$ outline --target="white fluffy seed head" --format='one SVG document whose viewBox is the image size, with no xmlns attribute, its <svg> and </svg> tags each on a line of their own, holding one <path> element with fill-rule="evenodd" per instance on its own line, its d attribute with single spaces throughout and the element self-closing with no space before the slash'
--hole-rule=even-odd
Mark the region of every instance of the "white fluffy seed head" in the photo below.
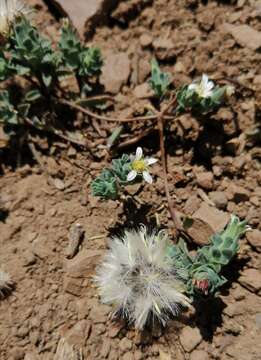
<svg viewBox="0 0 261 360">
<path fill-rule="evenodd" d="M 15 21 L 16 18 L 22 15 L 26 15 L 30 12 L 29 11 L 28 7 L 22 2 L 24 1 L 16 0 L 1 0 L 0 3 L 0 34 L 6 36 L 9 32 L 11 24 Z"/>
<path fill-rule="evenodd" d="M 114 314 L 121 314 L 131 322 L 134 322 L 137 329 L 143 329 L 149 318 L 158 319 L 164 326 L 170 315 L 177 315 L 181 306 L 189 306 L 190 300 L 183 294 L 184 290 L 184 286 L 176 274 L 173 261 L 169 255 L 168 250 L 170 244 L 168 237 L 164 231 L 155 231 L 149 234 L 145 227 L 142 225 L 139 231 L 125 231 L 122 238 L 117 237 L 110 241 L 110 248 L 105 257 L 103 262 L 98 269 L 95 279 L 98 286 L 102 302 L 114 306 Z"/>
<path fill-rule="evenodd" d="M 0 270 L 0 298 L 4 298 L 6 294 L 8 294 L 12 289 L 13 285 L 13 281 L 11 279 L 9 274 L 5 272 Z"/>
</svg>

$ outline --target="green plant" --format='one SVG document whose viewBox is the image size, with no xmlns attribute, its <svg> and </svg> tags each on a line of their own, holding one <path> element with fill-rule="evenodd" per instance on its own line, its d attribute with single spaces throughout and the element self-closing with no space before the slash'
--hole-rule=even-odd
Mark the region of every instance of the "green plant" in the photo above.
<svg viewBox="0 0 261 360">
<path fill-rule="evenodd" d="M 162 98 L 165 94 L 168 89 L 168 88 L 171 83 L 171 78 L 170 73 L 166 73 L 162 71 L 161 70 L 155 58 L 151 62 L 151 77 L 149 81 L 149 83 L 154 92 L 157 97 Z"/>
<path fill-rule="evenodd" d="M 23 14 L 19 11 L 12 17 L 12 21 L 8 20 L 8 30 L 3 33 L 6 41 L 2 43 L 0 51 L 0 80 L 3 81 L 13 78 L 14 82 L 17 75 L 26 79 L 26 86 L 20 88 L 18 93 L 12 96 L 12 87 L 8 87 L 11 83 L 9 82 L 6 90 L 1 93 L 2 115 L 1 121 L 5 130 L 15 124 L 21 127 L 30 127 L 31 125 L 39 130 L 47 130 L 57 134 L 59 133 L 54 127 L 54 122 L 51 120 L 56 117 L 56 105 L 61 95 L 70 98 L 80 97 L 84 89 L 90 93 L 94 90 L 94 83 L 93 79 L 97 80 L 102 64 L 101 54 L 98 48 L 87 48 L 81 43 L 77 34 L 68 21 L 64 21 L 60 41 L 56 49 L 48 39 L 40 35 L 38 31 Z M 62 85 L 63 78 L 70 75 L 76 78 L 80 86 L 79 93 L 66 92 Z M 17 128 L 16 126 L 11 134 L 15 136 Z M 47 112 L 51 116 L 46 116 Z M 56 126 L 60 122 L 56 121 Z M 19 136 L 23 132 L 19 131 Z"/>
<path fill-rule="evenodd" d="M 100 74 L 101 67 L 103 63 L 100 50 L 97 48 L 90 48 L 83 46 L 78 37 L 75 29 L 71 25 L 67 19 L 63 23 L 59 45 L 61 52 L 63 63 L 66 68 L 71 70 L 75 75 L 78 81 L 79 86 L 81 91 L 84 90 L 88 92 L 92 89 L 88 80 L 89 76 L 90 77 L 96 76 Z"/>
<path fill-rule="evenodd" d="M 232 215 L 231 219 L 225 230 L 212 236 L 209 245 L 204 246 L 198 250 L 195 256 L 191 256 L 183 239 L 180 239 L 179 243 L 169 248 L 170 253 L 176 266 L 183 270 L 179 273 L 185 283 L 186 283 L 187 293 L 194 298 L 198 296 L 207 295 L 215 295 L 223 284 L 227 281 L 222 274 L 222 268 L 227 265 L 236 254 L 239 247 L 238 241 L 241 235 L 243 235 L 248 228 L 245 221 L 240 222 L 240 221 L 236 216 Z"/>
<path fill-rule="evenodd" d="M 142 181 L 143 178 L 147 183 L 152 183 L 152 178 L 148 171 L 150 165 L 154 164 L 158 160 L 153 158 L 147 158 L 143 157 L 143 153 L 142 149 L 138 146 L 135 156 L 128 156 L 127 154 L 123 154 L 121 158 L 112 160 L 112 165 L 110 169 L 106 169 L 94 180 L 91 185 L 93 195 L 100 197 L 104 199 L 110 199 L 114 200 L 118 198 L 121 189 L 125 186 L 132 183 Z"/>
</svg>

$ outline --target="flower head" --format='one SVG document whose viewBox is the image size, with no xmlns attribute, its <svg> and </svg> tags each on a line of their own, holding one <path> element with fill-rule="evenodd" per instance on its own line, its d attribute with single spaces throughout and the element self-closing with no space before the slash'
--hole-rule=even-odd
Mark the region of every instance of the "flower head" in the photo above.
<svg viewBox="0 0 261 360">
<path fill-rule="evenodd" d="M 114 305 L 114 315 L 121 314 L 127 318 L 130 322 L 134 322 L 137 329 L 143 329 L 149 318 L 157 318 L 164 326 L 170 315 L 177 315 L 181 306 L 189 306 L 190 300 L 183 294 L 184 290 L 184 285 L 180 280 L 175 269 L 169 250 L 171 244 L 168 237 L 164 231 L 155 231 L 149 234 L 143 224 L 138 231 L 125 231 L 122 238 L 115 238 L 111 240 L 110 247 L 103 262 L 99 268 L 96 278 L 102 302 Z"/>
<path fill-rule="evenodd" d="M 143 156 L 143 152 L 141 147 L 138 147 L 136 151 L 136 155 L 135 156 L 131 156 L 131 169 L 132 169 L 129 173 L 127 177 L 127 181 L 133 181 L 137 176 L 138 175 L 142 175 L 144 180 L 149 183 L 151 184 L 153 180 L 148 170 L 150 165 L 151 165 L 157 162 L 157 159 L 153 158 L 144 158 Z"/>
<path fill-rule="evenodd" d="M 212 81 L 209 81 L 208 76 L 205 74 L 203 74 L 200 82 L 198 83 L 193 83 L 188 86 L 188 90 L 191 90 L 196 92 L 200 98 L 206 98 L 211 97 L 213 92 L 214 84 Z"/>
<path fill-rule="evenodd" d="M 23 2 L 19 0 L 1 0 L 0 5 L 0 35 L 6 36 L 9 32 L 11 24 L 15 21 L 15 19 L 21 15 L 25 15 L 29 12 L 27 8 Z"/>
</svg>

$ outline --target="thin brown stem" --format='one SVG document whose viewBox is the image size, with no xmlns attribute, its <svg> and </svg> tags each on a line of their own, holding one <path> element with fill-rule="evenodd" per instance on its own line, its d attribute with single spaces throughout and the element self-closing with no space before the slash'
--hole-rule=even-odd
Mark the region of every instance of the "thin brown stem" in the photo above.
<svg viewBox="0 0 261 360">
<path fill-rule="evenodd" d="M 157 119 L 157 115 L 139 116 L 140 117 L 128 118 L 121 118 L 123 119 L 117 118 L 109 117 L 97 114 L 73 102 L 63 99 L 56 99 L 59 103 L 63 104 L 82 112 L 83 113 L 90 116 L 100 120 L 106 121 L 117 122 L 127 122 L 138 121 L 155 120 Z"/>
<path fill-rule="evenodd" d="M 171 101 L 158 115 L 158 128 L 160 141 L 160 145 L 161 159 L 163 168 L 164 184 L 166 196 L 168 203 L 170 213 L 176 229 L 176 234 L 180 229 L 180 225 L 173 206 L 169 190 L 167 175 L 167 166 L 165 150 L 164 139 L 164 115 L 176 102 L 176 98 L 174 97 Z"/>
<path fill-rule="evenodd" d="M 138 142 L 146 136 L 150 134 L 154 129 L 154 127 L 151 127 L 143 131 L 139 134 L 135 136 L 132 138 L 120 143 L 117 147 L 120 149 L 123 148 L 128 147 L 128 146 L 136 144 Z"/>
<path fill-rule="evenodd" d="M 86 143 L 83 141 L 79 141 L 81 140 L 74 139 L 67 135 L 63 133 L 58 130 L 54 129 L 42 129 L 50 133 L 54 134 L 59 137 L 63 139 L 79 146 L 81 146 L 86 147 Z M 41 130 L 34 124 L 32 120 L 27 117 L 25 117 L 23 118 L 26 123 L 31 126 L 38 130 Z"/>
</svg>

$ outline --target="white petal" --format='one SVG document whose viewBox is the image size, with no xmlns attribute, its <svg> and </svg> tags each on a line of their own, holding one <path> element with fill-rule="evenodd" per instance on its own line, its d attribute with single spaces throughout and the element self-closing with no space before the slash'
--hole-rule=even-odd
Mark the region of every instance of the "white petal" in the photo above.
<svg viewBox="0 0 261 360">
<path fill-rule="evenodd" d="M 188 86 L 188 90 L 196 90 L 198 86 L 198 85 L 194 83 L 193 83 Z"/>
<path fill-rule="evenodd" d="M 214 88 L 214 82 L 210 81 L 209 81 L 206 87 L 206 90 L 210 91 L 211 90 Z"/>
<path fill-rule="evenodd" d="M 142 148 L 140 147 L 139 146 L 136 150 L 136 160 L 140 160 L 142 158 L 143 154 Z"/>
<path fill-rule="evenodd" d="M 143 176 L 144 180 L 150 184 L 154 181 L 153 180 L 150 174 L 148 173 L 150 172 L 144 171 L 143 172 Z"/>
<path fill-rule="evenodd" d="M 159 160 L 155 158 L 147 158 L 146 161 L 147 165 L 151 165 L 157 162 Z"/>
<path fill-rule="evenodd" d="M 205 74 L 202 75 L 202 80 L 201 81 L 203 85 L 204 89 L 207 85 L 208 83 L 208 76 Z"/>
<path fill-rule="evenodd" d="M 134 170 L 132 170 L 132 172 L 131 170 L 127 176 L 127 181 L 131 181 L 134 180 L 137 175 L 137 172 Z"/>
</svg>

